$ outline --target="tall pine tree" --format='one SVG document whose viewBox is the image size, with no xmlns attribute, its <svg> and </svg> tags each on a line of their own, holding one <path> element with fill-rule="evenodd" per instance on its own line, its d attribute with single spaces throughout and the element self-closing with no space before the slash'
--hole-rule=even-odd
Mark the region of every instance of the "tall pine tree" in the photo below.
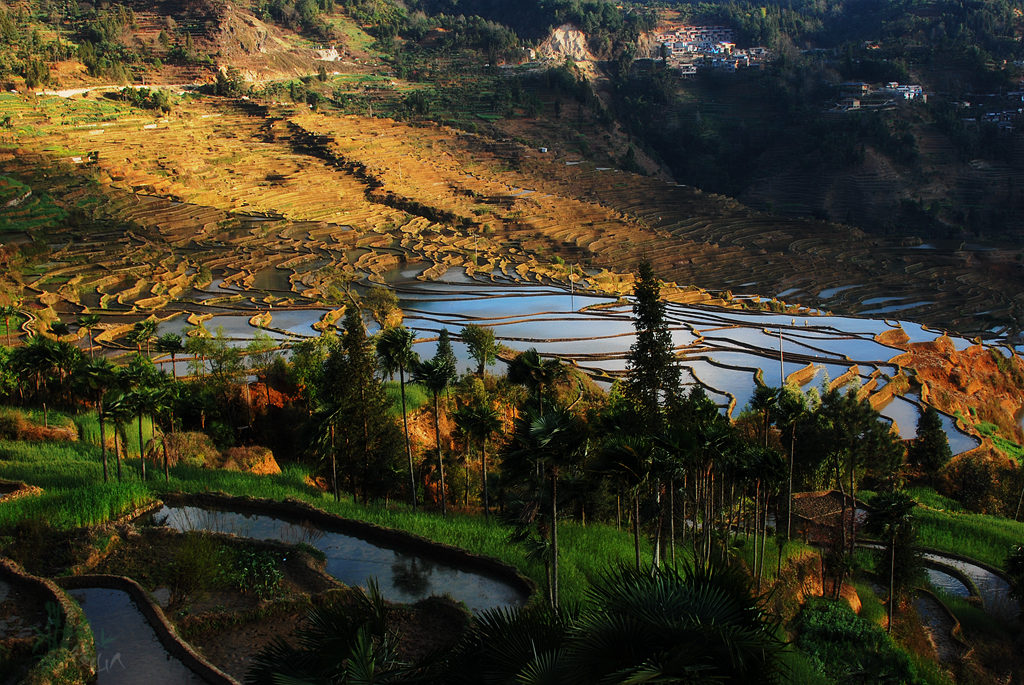
<svg viewBox="0 0 1024 685">
<path fill-rule="evenodd" d="M 917 436 L 910 446 L 908 457 L 911 463 L 921 468 L 925 475 L 930 478 L 936 477 L 939 470 L 948 463 L 952 456 L 947 437 L 938 411 L 933 406 L 927 406 L 920 417 L 917 424 Z"/>
<path fill-rule="evenodd" d="M 335 445 L 342 456 L 341 462 L 353 487 L 358 481 L 363 501 L 386 494 L 398 484 L 402 442 L 401 432 L 387 413 L 388 404 L 382 382 L 377 376 L 377 368 L 371 340 L 367 337 L 360 307 L 352 305 L 346 309 L 340 350 L 332 351 L 332 356 L 340 354 L 343 358 L 330 361 L 327 366 L 334 369 L 324 380 L 336 384 L 338 416 L 342 419 L 336 423 Z"/>
<path fill-rule="evenodd" d="M 675 354 L 671 333 L 665 318 L 666 307 L 660 296 L 660 283 L 654 273 L 650 263 L 645 260 L 638 268 L 633 307 L 636 340 L 630 349 L 627 359 L 627 376 L 624 394 L 634 403 L 648 431 L 656 431 L 661 424 L 661 408 L 665 403 L 678 397 L 680 382 L 680 373 Z"/>
</svg>

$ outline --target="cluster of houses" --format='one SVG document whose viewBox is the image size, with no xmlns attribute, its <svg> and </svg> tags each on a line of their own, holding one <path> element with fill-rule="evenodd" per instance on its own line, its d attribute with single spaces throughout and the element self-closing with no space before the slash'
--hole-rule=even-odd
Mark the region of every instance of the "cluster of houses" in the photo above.
<svg viewBox="0 0 1024 685">
<path fill-rule="evenodd" d="M 732 71 L 742 68 L 761 65 L 770 55 L 765 47 L 756 47 L 737 49 L 733 29 L 722 26 L 680 26 L 661 31 L 656 36 L 660 54 L 670 66 L 679 70 L 682 75 L 696 74 L 699 68 L 719 69 Z"/>
<path fill-rule="evenodd" d="M 899 101 L 914 101 L 927 102 L 928 95 L 919 84 L 901 84 L 897 82 L 889 82 L 885 85 L 874 89 L 869 83 L 859 82 L 847 82 L 840 84 L 840 92 L 841 98 L 833 109 L 840 112 L 867 109 L 885 109 L 894 107 Z"/>
<path fill-rule="evenodd" d="M 963 121 L 970 124 L 985 123 L 995 125 L 1000 131 L 1013 132 L 1024 118 L 1024 90 L 1001 93 L 976 94 L 971 96 L 971 100 L 957 103 L 959 107 L 974 115 L 963 117 Z"/>
</svg>

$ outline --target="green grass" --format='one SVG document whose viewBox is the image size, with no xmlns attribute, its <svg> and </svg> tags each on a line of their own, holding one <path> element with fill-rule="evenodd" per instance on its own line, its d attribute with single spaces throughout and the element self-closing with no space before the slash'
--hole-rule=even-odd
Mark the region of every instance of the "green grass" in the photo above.
<svg viewBox="0 0 1024 685">
<path fill-rule="evenodd" d="M 0 416 L 7 415 L 19 415 L 25 418 L 30 422 L 40 426 L 44 426 L 44 412 L 38 408 L 31 408 L 0 406 Z M 74 419 L 69 415 L 62 412 L 50 409 L 46 413 L 46 423 L 49 427 L 60 428 L 70 428 L 74 427 L 75 423 Z"/>
<path fill-rule="evenodd" d="M 966 556 L 1002 569 L 1010 547 L 1024 539 L 1024 523 L 989 515 L 942 511 L 921 507 L 916 512 L 919 523 L 919 545 Z"/>
<path fill-rule="evenodd" d="M 887 615 L 887 611 L 881 600 L 869 582 L 857 580 L 852 583 L 857 592 L 861 602 L 861 609 L 858 615 L 866 621 L 880 626 L 884 625 Z"/>
<path fill-rule="evenodd" d="M 305 484 L 307 470 L 290 464 L 277 476 L 260 476 L 244 473 L 179 466 L 171 469 L 170 483 L 165 485 L 161 468 L 149 468 L 149 482 L 140 481 L 137 459 L 123 463 L 125 482 L 103 484 L 98 447 L 84 443 L 36 443 L 0 441 L 0 477 L 25 481 L 44 488 L 44 495 L 21 498 L 0 509 L 0 527 L 28 518 L 46 520 L 61 530 L 100 523 L 122 514 L 171 490 L 191 493 L 214 492 L 279 500 L 294 497 L 337 515 L 406 531 L 479 554 L 497 558 L 515 567 L 542 587 L 544 580 L 543 564 L 527 559 L 525 547 L 508 543 L 510 528 L 496 520 L 460 514 L 444 517 L 432 512 L 412 511 L 403 505 L 372 504 L 364 506 L 346 498 L 339 502 Z M 606 525 L 582 525 L 568 522 L 560 524 L 560 579 L 566 601 L 580 600 L 588 581 L 620 563 L 630 563 L 633 558 L 633 542 L 628 533 Z M 645 560 L 650 557 L 650 547 L 645 541 L 642 550 Z M 111 459 L 111 476 L 116 473 Z"/>
<path fill-rule="evenodd" d="M 1010 546 L 1024 540 L 1024 523 L 997 516 L 964 512 L 958 502 L 940 495 L 930 488 L 919 487 L 909 490 L 920 505 L 915 511 L 918 521 L 919 530 L 918 545 L 969 557 L 1002 569 Z M 873 493 L 864 490 L 865 501 L 870 503 Z"/>
<path fill-rule="evenodd" d="M 981 422 L 975 425 L 979 433 L 991 439 L 994 446 L 1008 456 L 1016 460 L 1020 465 L 1024 465 L 1024 447 L 1013 440 L 1004 437 L 1000 434 L 997 426 L 991 423 Z"/>
<path fill-rule="evenodd" d="M 0 507 L 0 527 L 26 519 L 42 520 L 59 529 L 68 529 L 101 523 L 124 513 L 151 499 L 148 488 L 139 481 L 132 466 L 125 466 L 126 482 L 102 484 L 102 469 L 96 448 L 80 443 L 37 443 L 0 441 L 0 477 L 27 482 L 42 487 L 44 491 L 43 495 L 22 497 Z"/>
<path fill-rule="evenodd" d="M 432 403 L 432 395 L 420 384 L 406 382 L 406 402 L 407 412 L 411 414 L 424 406 Z M 402 411 L 400 384 L 396 381 L 386 381 L 385 386 L 385 391 L 389 406 L 388 413 L 394 417 L 401 417 Z"/>
<path fill-rule="evenodd" d="M 940 494 L 930 487 L 920 486 L 908 488 L 908 494 L 921 505 L 937 510 L 951 512 L 960 512 L 963 510 L 962 506 L 958 501 Z"/>
<path fill-rule="evenodd" d="M 95 412 L 87 412 L 74 416 L 74 423 L 78 426 L 80 440 L 99 447 L 100 441 L 99 423 Z M 132 419 L 121 426 L 119 441 L 124 440 L 124 448 L 128 454 L 136 456 L 140 455 L 137 419 Z M 142 438 L 143 444 L 148 444 L 153 437 L 153 429 L 152 422 L 149 417 L 143 417 L 142 426 Z M 112 447 L 113 433 L 113 426 L 108 420 L 105 429 L 108 442 L 108 447 Z"/>
</svg>

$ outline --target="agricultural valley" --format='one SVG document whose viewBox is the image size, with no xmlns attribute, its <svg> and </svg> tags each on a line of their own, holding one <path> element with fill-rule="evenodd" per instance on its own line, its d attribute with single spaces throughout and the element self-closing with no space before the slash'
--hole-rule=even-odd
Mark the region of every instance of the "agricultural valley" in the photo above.
<svg viewBox="0 0 1024 685">
<path fill-rule="evenodd" d="M 1024 257 L 1020 190 L 1024 185 L 1024 8 L 1005 2 L 770 3 L 423 0 L 205 0 L 108 3 L 11 0 L 0 12 L 0 683 L 636 683 L 641 682 L 1024 683 Z"/>
</svg>

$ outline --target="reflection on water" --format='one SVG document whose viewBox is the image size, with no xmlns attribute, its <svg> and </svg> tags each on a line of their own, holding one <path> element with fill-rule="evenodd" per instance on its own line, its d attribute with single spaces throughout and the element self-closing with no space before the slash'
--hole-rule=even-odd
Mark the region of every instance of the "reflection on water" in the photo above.
<svg viewBox="0 0 1024 685">
<path fill-rule="evenodd" d="M 412 557 L 408 557 L 395 560 L 391 568 L 394 585 L 407 594 L 418 596 L 425 596 L 429 585 L 429 577 L 433 572 L 435 565 L 424 559 Z"/>
<path fill-rule="evenodd" d="M 970 592 L 967 586 L 959 579 L 943 571 L 929 567 L 925 569 L 928 580 L 932 586 L 943 591 L 947 594 L 958 597 L 966 598 L 970 596 Z"/>
<path fill-rule="evenodd" d="M 926 561 L 935 561 L 957 569 L 971 580 L 977 587 L 983 602 L 985 610 L 1004 619 L 1011 620 L 1016 618 L 1019 613 L 1019 603 L 1010 596 L 1010 586 L 1008 582 L 991 571 L 972 563 L 931 553 L 925 553 L 923 556 Z"/>
<path fill-rule="evenodd" d="M 97 657 L 97 681 L 99 685 L 169 685 L 203 683 L 202 679 L 164 649 L 155 632 L 126 591 L 112 589 L 86 588 L 69 590 L 69 594 L 80 604 L 93 632 Z"/>
<path fill-rule="evenodd" d="M 476 611 L 495 607 L 521 604 L 525 598 L 518 590 L 503 582 L 478 573 L 461 569 L 391 548 L 375 544 L 361 538 L 318 528 L 306 522 L 297 522 L 267 515 L 251 514 L 194 506 L 164 506 L 153 515 L 157 525 L 166 525 L 180 531 L 206 531 L 231 534 L 261 540 L 275 540 L 289 544 L 306 543 L 326 554 L 326 571 L 345 584 L 352 586 L 364 585 L 368 578 L 376 578 L 385 599 L 398 602 L 411 603 L 430 596 L 447 594 Z"/>
<path fill-rule="evenodd" d="M 451 270 L 433 282 L 410 280 L 422 270 L 422 265 L 405 266 L 388 274 L 388 281 L 395 288 L 408 325 L 422 337 L 430 337 L 444 326 L 454 333 L 470 322 L 492 327 L 499 342 L 514 351 L 536 347 L 541 354 L 572 360 L 590 372 L 617 375 L 625 371 L 625 356 L 634 340 L 630 306 L 607 296 L 567 291 L 554 285 L 519 283 L 501 277 L 492 282 L 472 279 L 461 270 Z M 874 341 L 874 336 L 901 326 L 915 343 L 935 339 L 941 332 L 927 330 L 918 324 L 857 317 L 780 314 L 668 303 L 665 314 L 672 327 L 673 342 L 687 357 L 681 362 L 714 393 L 736 398 L 735 411 L 743 410 L 753 393 L 757 368 L 766 384 L 777 386 L 782 381 L 779 360 L 780 334 L 786 375 L 810 364 L 821 370 L 809 383 L 818 384 L 826 375 L 835 379 L 856 362 L 864 373 L 875 367 L 890 375 L 896 372 L 886 363 L 901 351 Z M 311 326 L 322 318 L 326 309 L 273 309 L 271 327 L 288 333 L 270 335 L 298 340 L 318 333 Z M 218 314 L 207 325 L 208 329 L 223 324 L 228 336 L 251 339 L 255 329 L 248 324 L 248 314 Z M 896 420 L 904 437 L 914 436 L 919 407 L 896 400 L 887 408 L 889 418 Z M 973 448 L 976 442 L 945 420 L 945 426 L 954 454 Z M 183 315 L 161 325 L 159 332 L 181 332 L 187 325 Z M 834 297 L 855 286 L 846 286 L 820 292 L 819 297 Z M 886 304 L 902 298 L 882 297 L 869 299 L 865 304 Z M 286 276 L 285 270 L 266 270 L 265 278 Z M 951 339 L 959 350 L 972 343 L 964 338 Z M 207 290 L 231 293 L 215 281 Z M 419 345 L 421 357 L 433 345 Z M 462 369 L 469 366 L 467 359 L 460 359 Z M 601 309 L 583 309 L 598 304 Z"/>
</svg>

